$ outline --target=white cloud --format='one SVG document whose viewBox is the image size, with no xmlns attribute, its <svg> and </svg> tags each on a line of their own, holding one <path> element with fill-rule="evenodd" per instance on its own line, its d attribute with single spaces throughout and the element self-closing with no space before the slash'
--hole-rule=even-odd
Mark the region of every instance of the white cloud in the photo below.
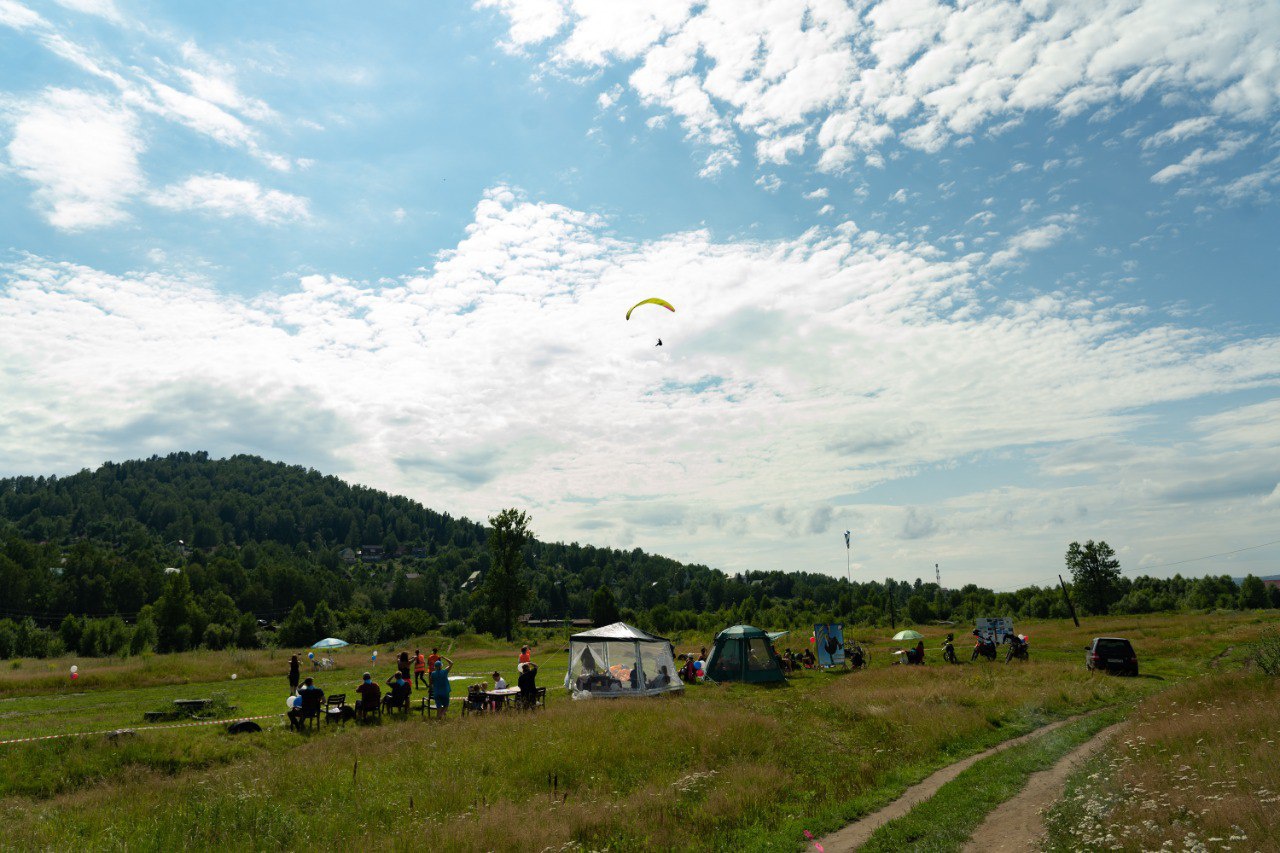
<svg viewBox="0 0 1280 853">
<path fill-rule="evenodd" d="M 55 0 L 59 5 L 77 12 L 98 16 L 118 24 L 124 20 L 113 0 Z"/>
<path fill-rule="evenodd" d="M 1079 220 L 1074 214 L 1049 216 L 1042 224 L 1024 229 L 1009 239 L 1004 249 L 993 254 L 990 261 L 991 266 L 996 267 L 1008 265 L 1016 261 L 1027 252 L 1038 251 L 1051 247 L 1073 231 L 1074 224 Z"/>
<path fill-rule="evenodd" d="M 755 181 L 756 185 L 770 193 L 776 193 L 782 185 L 782 181 L 776 174 L 768 173 L 759 176 Z"/>
<path fill-rule="evenodd" d="M 100 49 L 85 47 L 47 20 L 12 0 L 0 0 L 0 24 L 28 32 L 37 43 L 82 71 L 117 88 L 122 104 L 135 111 L 143 111 L 185 126 L 230 147 L 241 148 L 273 168 L 288 172 L 292 165 L 288 158 L 264 148 L 258 130 L 246 121 L 267 121 L 276 115 L 264 101 L 243 95 L 237 88 L 232 67 L 205 54 L 192 42 L 175 43 L 151 30 L 140 30 L 149 40 L 144 42 L 147 52 L 176 51 L 181 60 L 192 66 L 172 65 L 158 58 L 151 60 L 156 69 L 150 73 L 137 65 L 132 55 L 127 63 L 101 53 Z M 110 0 L 65 0 L 64 6 L 120 22 L 119 12 Z"/>
<path fill-rule="evenodd" d="M 1003 132 L 1031 112 L 1045 111 L 1064 117 L 1103 112 L 1152 94 L 1172 94 L 1203 103 L 1212 116 L 1169 129 L 1167 141 L 1198 131 L 1198 123 L 1220 117 L 1247 122 L 1270 122 L 1280 105 L 1280 63 L 1275 62 L 1274 45 L 1280 42 L 1280 18 L 1273 0 L 1184 0 L 1173 9 L 1166 0 L 1035 0 L 979 0 L 958 4 L 934 0 L 882 0 L 859 6 L 835 0 L 801 3 L 761 0 L 582 3 L 547 0 L 481 0 L 507 17 L 511 42 L 528 51 L 541 44 L 552 64 L 596 68 L 618 63 L 634 68 L 628 81 L 646 104 L 662 107 L 680 120 L 691 137 L 736 159 L 738 143 L 732 127 L 754 136 L 759 162 L 784 162 L 813 138 L 821 167 L 835 172 L 892 141 L 931 152 L 981 130 Z"/>
<path fill-rule="evenodd" d="M 277 224 L 308 219 L 310 215 L 307 199 L 277 190 L 265 189 L 253 181 L 232 178 L 218 174 L 193 176 L 178 184 L 174 184 L 152 193 L 148 198 L 151 203 L 167 209 L 183 211 L 193 210 L 206 212 L 224 218 L 235 216 L 247 216 L 261 223 Z"/>
<path fill-rule="evenodd" d="M 1144 149 L 1155 148 L 1174 143 L 1202 134 L 1212 129 L 1217 123 L 1217 119 L 1212 116 L 1200 116 L 1179 121 L 1168 128 L 1152 135 L 1143 140 L 1142 145 Z"/>
<path fill-rule="evenodd" d="M 508 18 L 511 42 L 513 46 L 527 45 L 543 41 L 555 35 L 567 20 L 561 0 L 477 0 L 476 4 L 477 8 L 496 8 Z"/>
<path fill-rule="evenodd" d="M 1249 145 L 1257 137 L 1238 133 L 1231 133 L 1224 136 L 1214 149 L 1198 148 L 1186 156 L 1179 162 L 1165 167 L 1153 175 L 1151 180 L 1156 183 L 1166 183 L 1178 179 L 1193 176 L 1205 166 L 1227 160 Z"/>
<path fill-rule="evenodd" d="M 1280 385 L 1280 339 L 1270 336 L 1219 338 L 1193 328 L 1139 322 L 1066 293 L 993 304 L 982 293 L 981 256 L 949 260 L 930 245 L 840 226 L 786 240 L 717 242 L 700 230 L 643 242 L 618 241 L 598 217 L 496 187 L 481 200 L 464 239 L 422 273 L 373 284 L 320 274 L 306 276 L 290 291 L 244 299 L 171 274 L 121 276 L 27 257 L 0 272 L 0 423 L 0 457 L 46 472 L 189 446 L 314 462 L 363 482 L 418 496 L 443 509 L 480 518 L 520 495 L 548 537 L 639 545 L 732 568 L 824 568 L 830 543 L 816 530 L 852 526 L 856 512 L 864 548 L 888 561 L 915 535 L 980 568 L 1031 546 L 1059 552 L 1065 519 L 1089 503 L 1133 539 L 1203 525 L 1203 507 L 1186 509 L 1188 497 L 1256 490 L 1253 481 L 1191 484 L 1190 461 L 1251 447 L 1260 451 L 1274 413 L 1268 409 L 1205 425 L 1200 443 L 1176 450 L 1176 465 L 1143 468 L 1153 485 L 1115 487 L 1118 466 L 1096 458 L 1105 441 L 1135 434 L 1144 408 L 1232 392 L 1266 393 Z M 1060 456 L 1044 468 L 1074 472 L 1071 486 L 1049 483 L 1030 491 L 979 482 L 968 495 L 912 508 L 848 502 L 876 484 L 992 454 L 1055 446 L 1088 449 Z M 1268 522 L 1261 510 L 1213 519 L 1214 535 L 1236 535 Z M 627 306 L 653 293 L 654 281 L 679 309 L 622 316 Z M 1024 252 L 1052 240 L 1048 233 L 1027 231 L 1016 241 Z M 781 516 L 800 536 L 778 528 Z"/>
<path fill-rule="evenodd" d="M 806 193 L 804 194 L 804 198 L 811 200 L 820 200 L 828 198 L 829 194 L 828 188 L 822 187 Z"/>
<path fill-rule="evenodd" d="M 50 224 L 62 230 L 78 230 L 112 224 L 128 217 L 123 205 L 144 186 L 137 158 L 143 147 L 134 114 L 108 99 L 77 90 L 49 89 L 35 100 L 19 106 L 12 139 L 7 148 L 9 164 L 17 174 L 36 185 L 34 197 L 37 208 Z"/>
<path fill-rule="evenodd" d="M 46 23 L 39 14 L 14 0 L 0 0 L 0 25 L 6 26 L 16 30 L 22 30 L 42 26 Z"/>
</svg>

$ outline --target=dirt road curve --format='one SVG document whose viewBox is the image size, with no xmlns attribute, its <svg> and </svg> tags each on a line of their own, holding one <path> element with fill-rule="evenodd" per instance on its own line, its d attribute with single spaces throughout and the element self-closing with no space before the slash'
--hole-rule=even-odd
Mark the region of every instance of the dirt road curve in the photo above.
<svg viewBox="0 0 1280 853">
<path fill-rule="evenodd" d="M 844 853 L 855 850 L 866 841 L 875 830 L 892 820 L 904 815 L 919 803 L 930 798 L 940 787 L 953 779 L 973 764 L 991 755 L 1052 731 L 1081 718 L 1077 716 L 1048 725 L 1027 734 L 1010 740 L 941 769 L 906 791 L 901 797 L 882 809 L 867 816 L 821 839 L 820 842 L 828 853 Z"/>
<path fill-rule="evenodd" d="M 1058 761 L 1052 768 L 1032 774 L 1023 790 L 1017 795 L 996 808 L 977 829 L 964 849 L 965 853 L 1020 853 L 1039 850 L 1044 830 L 1043 812 L 1058 802 L 1063 794 L 1067 777 L 1087 759 L 1099 750 L 1120 724 L 1117 723 L 1101 731 Z"/>
</svg>

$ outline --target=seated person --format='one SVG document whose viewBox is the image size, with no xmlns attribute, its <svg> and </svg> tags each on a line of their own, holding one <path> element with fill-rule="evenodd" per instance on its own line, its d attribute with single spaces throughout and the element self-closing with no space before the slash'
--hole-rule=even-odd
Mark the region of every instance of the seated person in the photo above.
<svg viewBox="0 0 1280 853">
<path fill-rule="evenodd" d="M 501 676 L 499 672 L 495 671 L 492 674 L 494 681 L 493 689 L 496 690 L 508 689 L 508 684 Z"/>
<path fill-rule="evenodd" d="M 355 704 L 355 709 L 359 717 L 363 718 L 371 711 L 377 708 L 380 702 L 381 692 L 380 687 L 373 681 L 370 673 L 364 672 L 362 682 L 356 687 L 356 692 L 359 696 Z"/>
<path fill-rule="evenodd" d="M 315 685 L 313 677 L 307 677 L 298 690 L 298 696 L 301 701 L 287 712 L 292 728 L 301 729 L 304 713 L 309 710 L 314 714 L 318 713 L 319 709 L 324 697 L 324 691 Z"/>
<path fill-rule="evenodd" d="M 387 680 L 390 690 L 383 700 L 384 711 L 395 708 L 402 708 L 407 711 L 412 690 L 412 684 L 401 672 L 397 671 Z"/>
<path fill-rule="evenodd" d="M 681 671 L 681 678 L 687 682 L 696 681 L 697 677 L 694 656 L 692 655 L 683 656 L 685 661 Z"/>
<path fill-rule="evenodd" d="M 806 649 L 803 655 L 803 665 L 807 668 L 813 668 L 816 664 L 816 659 L 811 649 Z"/>
<path fill-rule="evenodd" d="M 919 641 L 915 649 L 913 663 L 922 665 L 924 661 L 924 655 L 925 651 L 923 641 Z"/>
<path fill-rule="evenodd" d="M 666 666 L 660 666 L 658 675 L 648 681 L 648 687 L 652 689 L 670 685 L 671 681 L 670 675 Z"/>
<path fill-rule="evenodd" d="M 629 684 L 632 689 L 638 689 L 640 686 L 640 681 L 639 664 L 637 663 L 631 668 L 629 678 Z"/>
<path fill-rule="evenodd" d="M 537 698 L 536 674 L 538 669 L 537 664 L 530 662 L 524 664 L 518 679 L 518 687 L 520 691 L 520 699 L 523 704 L 532 705 Z"/>
</svg>

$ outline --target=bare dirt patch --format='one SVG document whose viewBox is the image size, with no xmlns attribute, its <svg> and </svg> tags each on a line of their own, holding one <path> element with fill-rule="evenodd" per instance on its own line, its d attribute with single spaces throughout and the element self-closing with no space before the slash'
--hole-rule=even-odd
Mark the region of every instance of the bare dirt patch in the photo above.
<svg viewBox="0 0 1280 853">
<path fill-rule="evenodd" d="M 842 853 L 855 850 L 867 841 L 873 833 L 883 825 L 906 814 L 915 806 L 933 796 L 942 786 L 979 761 L 997 753 L 1053 731 L 1065 725 L 1081 718 L 1082 714 L 1047 725 L 1030 733 L 1011 739 L 939 770 L 921 782 L 905 791 L 902 796 L 888 805 L 821 839 L 822 847 L 830 853 Z"/>
<path fill-rule="evenodd" d="M 1018 795 L 996 807 L 974 833 L 964 848 L 965 853 L 1009 853 L 1038 850 L 1045 831 L 1043 813 L 1061 799 L 1068 776 L 1085 761 L 1105 745 L 1108 739 L 1121 724 L 1117 723 L 1102 730 L 1059 760 L 1049 769 L 1031 774 L 1023 790 Z"/>
</svg>

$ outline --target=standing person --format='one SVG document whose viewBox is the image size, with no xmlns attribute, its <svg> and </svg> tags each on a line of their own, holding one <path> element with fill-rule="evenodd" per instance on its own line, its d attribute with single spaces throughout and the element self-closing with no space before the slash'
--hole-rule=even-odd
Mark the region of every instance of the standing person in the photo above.
<svg viewBox="0 0 1280 853">
<path fill-rule="evenodd" d="M 428 672 L 433 672 L 435 668 L 435 663 L 442 659 L 438 652 L 438 648 L 433 647 L 431 650 L 431 654 L 427 657 L 427 668 Z"/>
<path fill-rule="evenodd" d="M 524 665 L 531 662 L 531 651 L 528 645 L 522 646 L 518 661 L 517 669 L 522 670 Z"/>
<path fill-rule="evenodd" d="M 410 680 L 410 662 L 407 650 L 400 652 L 397 664 L 397 669 L 406 681 Z"/>
<path fill-rule="evenodd" d="M 292 694 L 297 692 L 300 680 L 300 661 L 298 655 L 294 654 L 291 658 L 289 665 L 288 679 Z"/>
<path fill-rule="evenodd" d="M 449 658 L 443 657 L 435 662 L 435 667 L 431 673 L 431 691 L 436 703 L 438 719 L 444 719 L 449 704 L 451 688 L 448 676 L 453 664 Z"/>
<path fill-rule="evenodd" d="M 707 651 L 706 647 L 701 647 L 699 655 L 697 659 L 699 661 L 705 662 L 707 659 Z"/>
<path fill-rule="evenodd" d="M 415 649 L 413 662 L 414 668 L 414 687 L 424 686 L 428 686 L 426 675 L 426 659 L 419 649 Z"/>
</svg>

